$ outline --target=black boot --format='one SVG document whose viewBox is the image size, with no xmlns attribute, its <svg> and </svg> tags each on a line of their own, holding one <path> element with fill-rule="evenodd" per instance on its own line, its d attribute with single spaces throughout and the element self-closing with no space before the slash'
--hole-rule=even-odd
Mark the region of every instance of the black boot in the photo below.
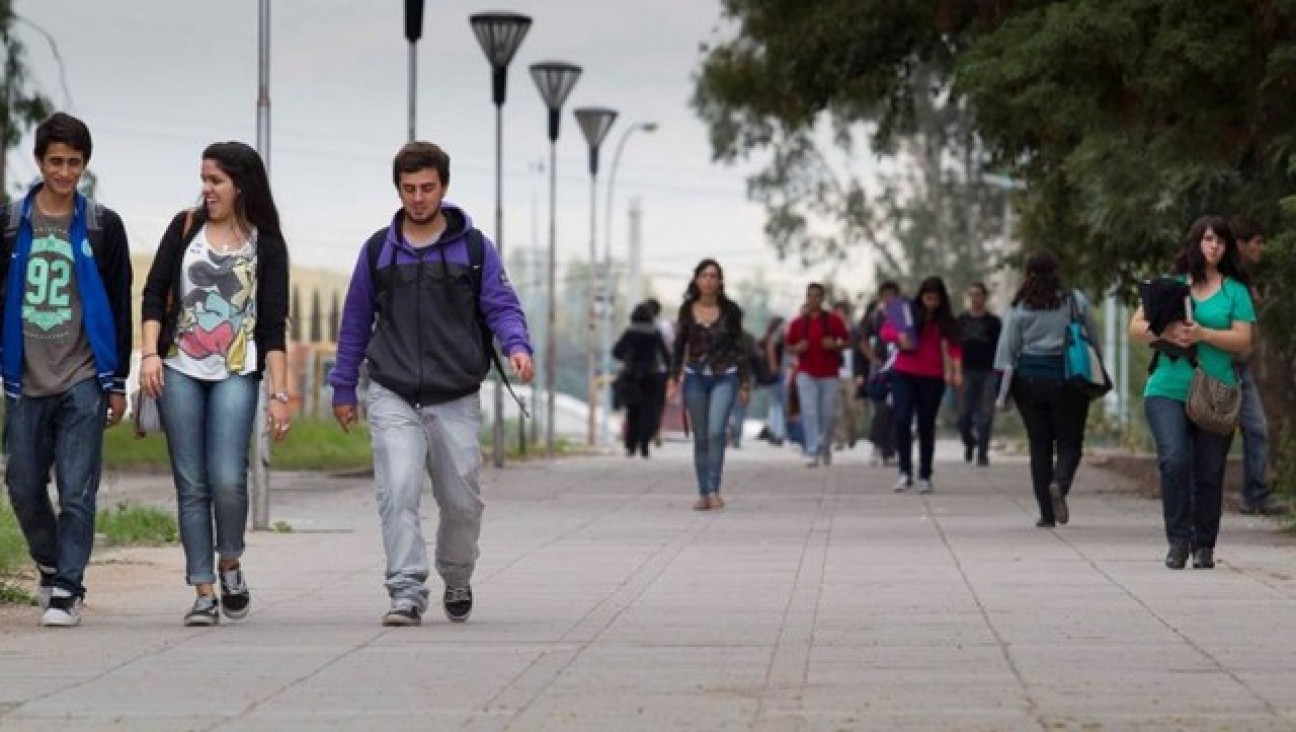
<svg viewBox="0 0 1296 732">
<path fill-rule="evenodd" d="M 1190 552 L 1190 545 L 1188 541 L 1184 540 L 1172 540 L 1165 561 L 1166 567 L 1177 570 L 1185 568 Z"/>
<path fill-rule="evenodd" d="M 1193 553 L 1193 569 L 1211 569 L 1215 568 L 1215 563 L 1213 555 L 1213 548 L 1207 547 L 1197 547 Z"/>
</svg>

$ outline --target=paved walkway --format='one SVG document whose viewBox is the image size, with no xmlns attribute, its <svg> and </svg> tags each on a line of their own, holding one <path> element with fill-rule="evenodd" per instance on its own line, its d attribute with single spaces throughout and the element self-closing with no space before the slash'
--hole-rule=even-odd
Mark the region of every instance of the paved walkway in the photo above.
<svg viewBox="0 0 1296 732">
<path fill-rule="evenodd" d="M 1216 571 L 1166 571 L 1158 504 L 1116 490 L 1118 479 L 1087 466 L 1072 502 L 1072 525 L 1039 531 L 1022 463 L 1001 458 L 988 470 L 945 459 L 938 467 L 936 495 L 892 494 L 892 471 L 865 466 L 863 451 L 840 453 L 833 468 L 808 470 L 789 452 L 754 442 L 731 456 L 723 512 L 693 512 L 688 447 L 670 444 L 650 461 L 613 457 L 540 463 L 487 473 L 488 509 L 472 621 L 454 626 L 432 613 L 422 628 L 382 629 L 381 547 L 370 486 L 366 480 L 277 475 L 274 517 L 292 524 L 292 533 L 255 533 L 245 561 L 255 600 L 250 618 L 211 629 L 185 629 L 179 622 L 189 600 L 178 547 L 99 552 L 88 579 L 92 592 L 82 627 L 71 631 L 37 628 L 34 609 L 7 612 L 0 621 L 0 730 L 23 730 L 523 730 L 1296 730 L 1296 544 L 1261 519 L 1226 515 Z M 106 495 L 165 496 L 166 479 L 115 480 Z"/>
</svg>

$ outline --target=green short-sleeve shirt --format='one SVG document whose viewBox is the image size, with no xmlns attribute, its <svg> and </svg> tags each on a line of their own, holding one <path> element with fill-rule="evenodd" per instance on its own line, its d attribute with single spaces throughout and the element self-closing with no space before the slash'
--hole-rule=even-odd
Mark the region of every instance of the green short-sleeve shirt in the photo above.
<svg viewBox="0 0 1296 732">
<path fill-rule="evenodd" d="M 1256 316 L 1250 292 L 1243 284 L 1231 278 L 1225 278 L 1222 286 L 1215 294 L 1203 301 L 1193 300 L 1194 320 L 1203 327 L 1215 330 L 1228 330 L 1234 321 L 1256 323 Z M 1194 369 L 1186 358 L 1174 359 L 1163 356 L 1158 358 L 1156 370 L 1150 376 L 1144 391 L 1144 397 L 1163 397 L 1186 402 Z M 1208 375 L 1232 385 L 1237 383 L 1234 362 L 1236 355 L 1201 342 L 1197 347 L 1199 364 Z"/>
</svg>

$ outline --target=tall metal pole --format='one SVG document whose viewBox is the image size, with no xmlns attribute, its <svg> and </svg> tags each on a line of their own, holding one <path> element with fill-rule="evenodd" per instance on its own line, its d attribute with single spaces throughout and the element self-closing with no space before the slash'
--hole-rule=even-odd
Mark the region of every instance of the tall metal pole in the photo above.
<svg viewBox="0 0 1296 732">
<path fill-rule="evenodd" d="M 605 441 L 612 441 L 611 427 L 612 393 L 610 376 L 612 368 L 610 351 L 612 324 L 615 314 L 613 292 L 611 251 L 614 225 L 612 213 L 616 176 L 620 158 L 628 139 L 634 131 L 642 129 L 651 133 L 657 124 L 650 122 L 630 125 L 621 136 L 614 154 L 607 186 L 605 217 L 605 233 L 602 271 L 604 304 L 603 316 L 600 320 L 600 337 L 601 371 L 606 380 L 600 391 L 602 406 L 601 430 Z M 627 303 L 627 307 L 633 307 L 635 303 Z"/>
<path fill-rule="evenodd" d="M 595 350 L 596 321 L 597 317 L 597 292 L 596 207 L 597 173 L 591 170 L 590 205 L 589 277 L 588 282 L 589 289 L 586 344 L 587 356 L 588 409 L 587 444 L 591 446 L 596 445 L 596 404 L 599 391 L 597 380 Z"/>
<path fill-rule="evenodd" d="M 555 437 L 557 354 L 556 342 L 557 322 L 556 297 L 556 141 L 551 141 L 549 172 L 549 233 L 547 259 L 547 324 L 545 336 L 545 377 L 546 409 L 545 442 L 546 454 L 551 457 L 555 454 L 556 448 Z"/>
<path fill-rule="evenodd" d="M 409 44 L 409 52 L 408 61 L 409 69 L 408 108 L 408 141 L 416 140 L 416 99 L 417 61 L 416 46 L 421 37 L 423 20 L 424 0 L 406 0 L 404 9 L 405 31 L 405 36 Z"/>
<path fill-rule="evenodd" d="M 532 255 L 528 260 L 528 282 L 539 290 L 537 276 L 538 270 L 540 239 L 538 197 L 536 177 L 529 175 L 531 186 L 531 237 Z M 538 397 L 543 384 L 547 383 L 545 358 L 536 357 L 536 365 L 537 373 L 532 383 L 530 403 L 535 419 L 530 420 L 530 428 L 529 440 L 532 445 L 541 445 L 540 425 L 544 418 Z M 537 327 L 536 343 L 545 342 L 546 337 L 547 320 L 543 325 Z M 544 164 L 543 159 L 528 164 L 528 173 L 542 172 Z"/>
<path fill-rule="evenodd" d="M 408 62 L 409 68 L 408 107 L 408 141 L 414 141 L 416 137 L 416 95 L 417 65 L 416 42 L 412 41 L 409 44 Z"/>
<path fill-rule="evenodd" d="M 271 455 L 269 432 L 267 426 L 267 397 L 268 381 L 263 380 L 263 386 L 259 391 L 257 408 L 254 420 L 254 458 L 251 465 L 252 501 L 252 522 L 254 530 L 266 530 L 270 529 L 269 508 L 269 472 Z M 270 55 L 270 0 L 258 0 L 258 85 L 257 108 L 257 149 L 269 176 L 271 166 L 270 147 L 270 102 L 269 79 Z"/>
<path fill-rule="evenodd" d="M 502 103 L 496 105 L 496 125 L 495 146 L 496 150 L 495 167 L 495 195 L 496 199 L 495 218 L 496 246 L 502 263 L 504 259 L 504 244 L 502 198 Z M 506 454 L 504 420 L 503 416 L 504 406 L 503 375 L 497 374 L 494 390 L 494 416 L 492 428 L 493 441 L 492 450 L 493 464 L 497 469 L 504 466 Z"/>
</svg>

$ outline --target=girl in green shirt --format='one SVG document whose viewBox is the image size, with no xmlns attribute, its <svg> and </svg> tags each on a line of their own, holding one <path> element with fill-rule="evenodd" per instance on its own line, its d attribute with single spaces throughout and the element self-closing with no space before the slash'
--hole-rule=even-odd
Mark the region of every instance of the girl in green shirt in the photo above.
<svg viewBox="0 0 1296 732">
<path fill-rule="evenodd" d="M 1221 519 L 1224 469 L 1232 438 L 1198 429 L 1186 416 L 1186 402 L 1194 368 L 1186 358 L 1174 359 L 1160 356 L 1144 390 L 1146 414 L 1157 448 L 1164 519 L 1169 550 L 1164 563 L 1171 569 L 1183 569 L 1191 553 L 1194 568 L 1207 569 L 1215 567 L 1213 553 Z M 1245 273 L 1239 263 L 1235 235 L 1226 221 L 1218 216 L 1199 217 L 1185 236 L 1182 249 L 1174 263 L 1174 272 L 1185 277 L 1191 288 L 1192 319 L 1169 324 L 1159 336 L 1152 334 L 1141 306 L 1130 322 L 1130 337 L 1148 344 L 1161 339 L 1185 348 L 1194 346 L 1200 367 L 1209 375 L 1230 384 L 1238 383 L 1232 361 L 1250 349 L 1255 315 Z"/>
</svg>

